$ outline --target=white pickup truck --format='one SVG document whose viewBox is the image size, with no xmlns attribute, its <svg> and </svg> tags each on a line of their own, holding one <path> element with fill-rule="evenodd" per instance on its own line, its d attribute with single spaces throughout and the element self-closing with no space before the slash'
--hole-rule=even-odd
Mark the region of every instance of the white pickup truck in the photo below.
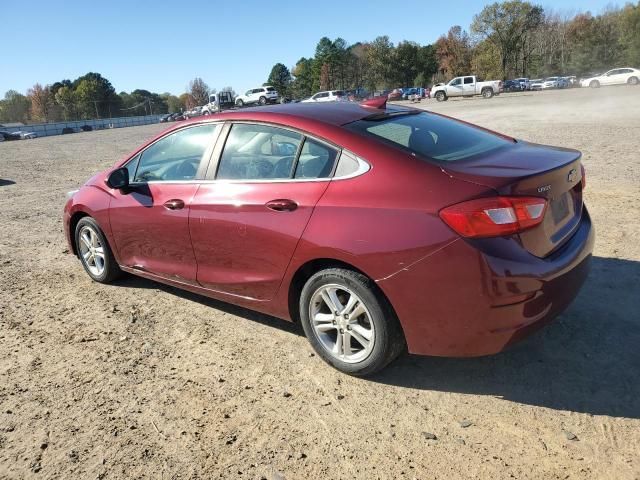
<svg viewBox="0 0 640 480">
<path fill-rule="evenodd" d="M 438 84 L 432 87 L 431 92 L 431 97 L 439 101 L 446 101 L 449 97 L 482 95 L 485 98 L 491 98 L 495 95 L 499 94 L 502 90 L 502 81 L 499 80 L 487 81 L 482 82 L 477 80 L 476 76 L 462 76 L 454 78 L 447 84 Z"/>
<path fill-rule="evenodd" d="M 213 93 L 209 95 L 209 102 L 202 107 L 200 114 L 203 115 L 209 115 L 228 109 L 232 108 L 235 106 L 233 97 L 231 92 L 226 91 L 222 91 L 217 93 Z"/>
</svg>

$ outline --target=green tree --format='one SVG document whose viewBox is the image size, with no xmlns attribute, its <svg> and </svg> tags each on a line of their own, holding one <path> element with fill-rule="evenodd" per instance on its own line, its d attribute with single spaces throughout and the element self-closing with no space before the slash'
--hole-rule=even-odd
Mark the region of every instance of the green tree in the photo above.
<svg viewBox="0 0 640 480">
<path fill-rule="evenodd" d="M 29 118 L 29 112 L 31 105 L 31 103 L 27 97 L 14 90 L 10 90 L 5 93 L 4 99 L 0 101 L 0 121 L 7 122 L 19 122 L 26 123 Z"/>
<path fill-rule="evenodd" d="M 387 35 L 377 37 L 370 45 L 367 51 L 369 64 L 368 80 L 370 90 L 390 88 L 392 85 L 392 74 L 394 70 L 393 59 L 393 54 L 394 46 Z"/>
<path fill-rule="evenodd" d="M 100 84 L 95 78 L 85 78 L 78 83 L 74 90 L 78 101 L 78 108 L 80 116 L 85 119 L 96 118 L 100 118 L 100 110 L 99 106 L 101 99 Z"/>
<path fill-rule="evenodd" d="M 267 85 L 271 85 L 278 91 L 280 95 L 284 96 L 288 95 L 292 80 L 291 74 L 288 68 L 284 64 L 280 63 L 276 63 L 272 68 L 269 76 L 267 80 Z"/>
<path fill-rule="evenodd" d="M 394 70 L 394 80 L 403 87 L 411 86 L 419 71 L 419 64 L 418 59 L 419 47 L 417 43 L 409 41 L 404 41 L 399 43 L 395 49 L 393 58 Z"/>
<path fill-rule="evenodd" d="M 523 47 L 523 43 L 528 32 L 535 29 L 543 22 L 543 7 L 535 6 L 525 1 L 517 0 L 512 0 L 485 6 L 479 14 L 475 15 L 471 27 L 471 31 L 492 42 L 496 47 L 500 55 L 502 72 L 502 77 L 506 78 L 510 70 L 510 63 L 513 71 L 517 70 L 514 60 Z"/>
<path fill-rule="evenodd" d="M 76 119 L 78 114 L 77 97 L 75 93 L 70 86 L 60 86 L 55 94 L 55 102 L 62 107 L 63 111 L 63 116 L 66 121 Z"/>
<path fill-rule="evenodd" d="M 293 70 L 294 80 L 292 84 L 292 88 L 293 96 L 297 98 L 304 98 L 313 94 L 315 81 L 314 78 L 314 60 L 302 57 L 296 64 Z"/>
</svg>

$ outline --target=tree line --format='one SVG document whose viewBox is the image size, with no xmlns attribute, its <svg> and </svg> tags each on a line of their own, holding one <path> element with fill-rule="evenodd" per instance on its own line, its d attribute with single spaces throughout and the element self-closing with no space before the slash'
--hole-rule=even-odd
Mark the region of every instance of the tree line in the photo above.
<svg viewBox="0 0 640 480">
<path fill-rule="evenodd" d="M 540 6 L 523 0 L 512 0 L 486 5 L 473 19 L 468 31 L 459 26 L 453 26 L 434 43 L 422 45 L 415 41 L 403 40 L 396 45 L 386 36 L 380 36 L 371 41 L 350 44 L 342 38 L 320 38 L 313 56 L 300 58 L 291 69 L 279 62 L 274 65 L 265 83 L 272 85 L 283 95 L 293 98 L 304 98 L 320 90 L 345 89 L 364 89 L 369 92 L 407 86 L 426 86 L 461 75 L 474 74 L 484 78 L 503 79 L 523 76 L 532 78 L 553 75 L 583 75 L 601 72 L 617 66 L 640 67 L 640 3 L 629 3 L 621 8 L 610 7 L 600 14 L 582 13 L 571 15 L 545 10 Z M 0 122 L 35 122 L 99 118 L 176 112 L 207 103 L 209 94 L 215 92 L 199 77 L 191 81 L 186 92 L 178 96 L 167 93 L 158 94 L 142 89 L 117 93 L 109 81 L 98 73 L 91 72 L 72 81 L 64 80 L 45 86 L 37 83 L 24 95 L 14 90 L 8 91 L 0 102 Z M 230 86 L 222 89 L 235 93 Z"/>
<path fill-rule="evenodd" d="M 571 15 L 545 10 L 540 6 L 526 1 L 515 0 L 489 4 L 475 15 L 468 31 L 459 26 L 453 26 L 433 44 L 424 45 L 406 40 L 394 45 L 387 36 L 380 36 L 370 42 L 359 42 L 349 46 L 343 38 L 332 40 L 324 36 L 318 43 L 313 57 L 302 57 L 290 70 L 282 63 L 275 64 L 266 82 L 285 94 L 294 97 L 306 97 L 320 90 L 365 88 L 370 91 L 412 86 L 426 86 L 461 75 L 474 74 L 484 78 L 503 79 L 518 77 L 543 77 L 553 75 L 574 75 L 579 76 L 601 72 L 617 66 L 640 67 L 640 2 L 619 8 L 610 7 L 601 14 L 581 13 Z"/>
</svg>

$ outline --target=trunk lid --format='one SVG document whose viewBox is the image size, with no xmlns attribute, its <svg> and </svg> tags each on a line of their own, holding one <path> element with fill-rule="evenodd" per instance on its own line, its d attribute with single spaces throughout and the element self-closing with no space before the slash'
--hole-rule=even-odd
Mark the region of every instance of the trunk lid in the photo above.
<svg viewBox="0 0 640 480">
<path fill-rule="evenodd" d="M 486 186 L 493 189 L 501 195 L 530 196 L 541 197 L 547 199 L 548 205 L 543 222 L 538 226 L 527 230 L 519 234 L 519 238 L 524 248 L 537 257 L 545 257 L 558 248 L 568 240 L 578 227 L 582 213 L 582 174 L 580 161 L 581 153 L 575 150 L 538 145 L 520 141 L 517 143 L 494 151 L 487 155 L 468 160 L 450 163 L 443 166 L 443 170 L 453 177 L 469 182 Z"/>
</svg>

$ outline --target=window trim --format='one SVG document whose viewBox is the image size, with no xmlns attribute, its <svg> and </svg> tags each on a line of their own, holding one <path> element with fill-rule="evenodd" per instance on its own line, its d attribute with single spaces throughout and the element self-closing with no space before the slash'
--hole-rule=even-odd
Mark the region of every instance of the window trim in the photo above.
<svg viewBox="0 0 640 480">
<path fill-rule="evenodd" d="M 201 123 L 191 124 L 172 130 L 136 152 L 129 158 L 121 164 L 118 168 L 126 168 L 129 163 L 139 157 L 133 179 L 137 173 L 140 161 L 145 151 L 160 141 L 165 139 L 169 136 L 185 130 L 197 127 L 213 125 L 215 127 L 222 126 L 223 128 L 219 129 L 215 128 L 210 141 L 202 156 L 194 179 L 190 180 L 155 180 L 143 182 L 135 182 L 131 178 L 129 185 L 135 187 L 150 184 L 187 183 L 202 181 L 205 177 L 207 170 L 212 158 L 212 154 L 224 127 L 224 122 L 203 122 Z"/>
<path fill-rule="evenodd" d="M 208 149 L 210 154 L 207 159 L 207 150 L 203 156 L 202 162 L 195 179 L 189 180 L 154 180 L 143 183 L 139 182 L 129 184 L 133 186 L 156 184 L 224 184 L 231 183 L 235 184 L 242 183 L 250 184 L 257 183 L 302 183 L 338 181 L 351 179 L 362 175 L 373 169 L 372 165 L 360 156 L 327 140 L 293 127 L 272 122 L 264 121 L 238 120 L 210 121 L 189 125 L 173 130 L 142 149 L 137 151 L 119 166 L 122 167 L 155 143 L 172 133 L 188 128 L 204 125 L 222 125 L 219 133 Z M 291 131 L 302 135 L 303 139 L 296 154 L 295 161 L 296 166 L 302 146 L 307 137 L 338 151 L 330 177 L 322 178 L 304 178 L 236 180 L 216 179 L 219 161 L 231 127 L 234 123 L 257 124 L 271 126 Z M 335 173 L 343 155 L 349 157 L 358 163 L 358 167 L 355 172 L 337 177 Z M 204 164 L 206 166 L 201 173 L 200 169 Z M 292 168 L 291 177 L 296 173 Z"/>
<path fill-rule="evenodd" d="M 205 179 L 207 183 L 213 182 L 224 183 L 280 183 L 303 182 L 314 182 L 329 181 L 342 178 L 334 177 L 335 172 L 341 156 L 344 149 L 333 143 L 296 128 L 276 123 L 265 121 L 239 120 L 229 120 L 226 124 L 218 138 L 218 142 L 221 146 L 216 145 L 216 151 L 211 160 Z M 275 179 L 217 179 L 221 156 L 233 124 L 263 125 L 284 130 L 290 131 L 302 136 L 302 140 L 296 153 L 289 178 Z M 337 152 L 336 159 L 331 171 L 330 176 L 322 178 L 309 178 L 307 179 L 293 178 L 300 154 L 303 146 L 307 138 L 311 139 L 332 149 Z M 372 167 L 368 163 L 356 156 L 356 158 L 359 162 L 363 162 L 370 167 L 361 173 L 364 173 Z"/>
</svg>

